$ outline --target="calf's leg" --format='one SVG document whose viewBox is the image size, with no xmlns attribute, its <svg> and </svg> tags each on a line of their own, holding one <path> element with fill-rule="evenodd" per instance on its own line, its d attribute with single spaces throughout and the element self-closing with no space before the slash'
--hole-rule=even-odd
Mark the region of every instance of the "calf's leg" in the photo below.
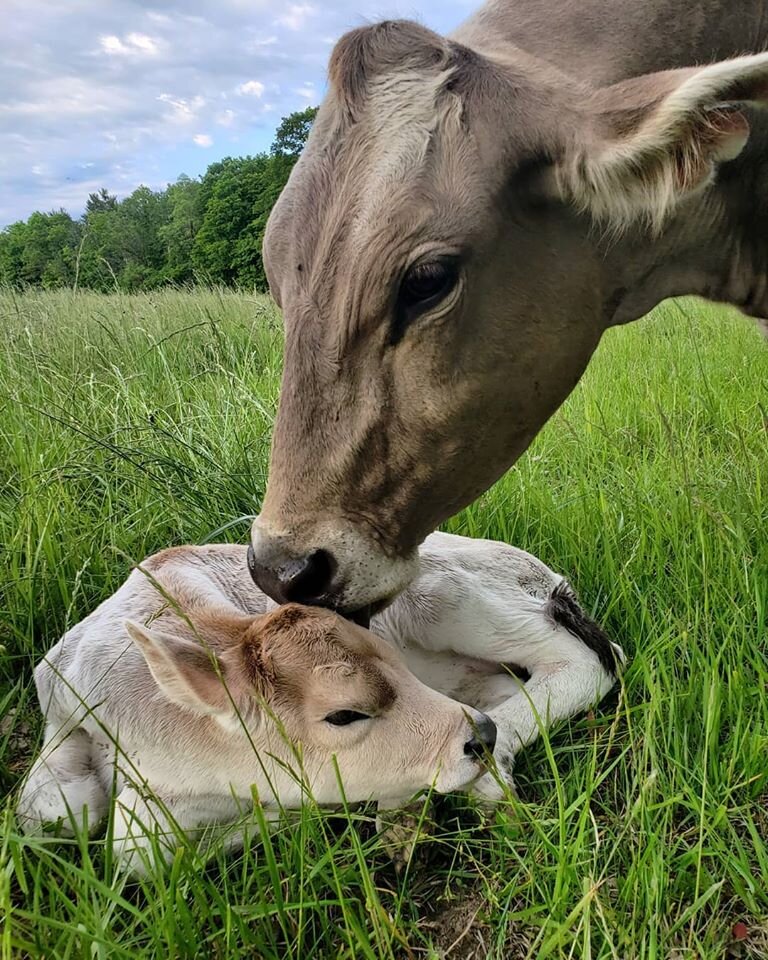
<svg viewBox="0 0 768 960">
<path fill-rule="evenodd" d="M 575 638 L 559 638 L 552 653 L 559 653 L 559 659 L 548 659 L 545 654 L 537 663 L 523 663 L 531 674 L 530 679 L 512 697 L 487 710 L 497 725 L 498 734 L 494 755 L 496 773 L 488 773 L 473 785 L 470 792 L 486 801 L 497 802 L 505 796 L 505 788 L 514 789 L 512 774 L 515 755 L 519 750 L 533 742 L 541 732 L 557 722 L 582 712 L 604 697 L 615 684 L 615 676 L 604 668 L 595 656 Z M 570 647 L 569 656 L 564 657 L 564 648 Z"/>
<path fill-rule="evenodd" d="M 99 777 L 92 738 L 83 728 L 77 728 L 63 733 L 57 724 L 48 724 L 44 746 L 23 784 L 17 808 L 17 817 L 20 827 L 27 833 L 40 832 L 46 824 L 59 822 L 62 833 L 71 836 L 86 825 L 89 832 L 93 832 L 106 815 L 109 801 L 109 792 Z"/>
<path fill-rule="evenodd" d="M 116 799 L 113 834 L 113 849 L 119 868 L 134 876 L 146 876 L 156 867 L 170 861 L 178 848 L 205 835 L 210 845 L 222 836 L 227 851 L 240 848 L 260 831 L 253 818 L 234 826 L 236 821 L 252 811 L 252 802 L 229 796 L 158 795 L 130 784 L 124 788 Z M 265 819 L 271 823 L 279 817 L 278 811 L 264 811 Z"/>
<path fill-rule="evenodd" d="M 512 770 L 515 754 L 536 739 L 541 730 L 584 710 L 604 697 L 615 684 L 618 669 L 625 661 L 623 652 L 579 606 L 568 584 L 563 581 L 553 592 L 543 611 L 544 616 L 526 640 L 519 639 L 509 648 L 510 659 L 524 667 L 531 677 L 518 693 L 487 710 L 497 724 L 498 734 L 494 757 L 501 779 L 512 786 Z M 499 800 L 504 792 L 503 784 L 489 773 L 476 783 L 472 791 L 487 800 Z"/>
</svg>

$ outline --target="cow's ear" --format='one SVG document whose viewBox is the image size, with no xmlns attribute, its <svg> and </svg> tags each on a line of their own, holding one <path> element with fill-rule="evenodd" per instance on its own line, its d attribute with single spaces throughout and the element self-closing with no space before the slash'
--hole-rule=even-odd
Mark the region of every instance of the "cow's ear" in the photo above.
<svg viewBox="0 0 768 960">
<path fill-rule="evenodd" d="M 171 701 L 197 713 L 221 716 L 228 716 L 236 712 L 236 700 L 243 692 L 235 670 L 228 669 L 228 663 L 200 644 L 141 626 L 131 621 L 125 621 L 125 627 L 130 637 L 140 649 L 157 684 Z"/>
<path fill-rule="evenodd" d="M 580 139 L 557 166 L 556 173 L 560 194 L 611 228 L 620 229 L 635 221 L 645 221 L 657 230 L 683 197 L 711 183 L 718 164 L 735 158 L 745 146 L 751 130 L 743 109 L 746 104 L 765 106 L 768 99 L 768 53 L 725 61 L 708 66 L 644 75 L 595 92 L 586 105 L 586 130 L 579 133 Z"/>
</svg>

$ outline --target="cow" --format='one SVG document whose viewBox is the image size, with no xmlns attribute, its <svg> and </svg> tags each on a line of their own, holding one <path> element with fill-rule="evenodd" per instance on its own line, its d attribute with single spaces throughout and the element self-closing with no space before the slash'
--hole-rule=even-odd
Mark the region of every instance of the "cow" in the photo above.
<svg viewBox="0 0 768 960">
<path fill-rule="evenodd" d="M 270 217 L 262 251 L 271 292 L 284 313 L 284 370 L 265 499 L 252 529 L 249 563 L 253 578 L 271 597 L 332 607 L 362 621 L 392 600 L 417 574 L 417 547 L 440 523 L 485 491 L 512 465 L 577 383 L 606 328 L 637 320 L 667 296 L 694 295 L 735 305 L 756 318 L 768 317 L 768 254 L 765 241 L 768 124 L 761 110 L 768 97 L 768 11 L 762 2 L 729 3 L 724 0 L 490 0 L 449 38 L 409 21 L 389 21 L 353 30 L 338 42 L 329 61 L 329 88 L 303 153 Z"/>
<path fill-rule="evenodd" d="M 439 792 L 469 790 L 488 804 L 498 802 L 512 786 L 513 756 L 551 723 L 574 714 L 603 697 L 613 685 L 624 653 L 580 607 L 566 581 L 532 556 L 503 544 L 435 534 L 424 543 L 422 576 L 366 630 L 326 609 L 289 604 L 277 607 L 251 582 L 243 546 L 221 544 L 171 548 L 145 560 L 113 595 L 63 636 L 36 668 L 35 681 L 46 724 L 44 745 L 22 788 L 17 813 L 21 826 L 31 833 L 56 820 L 66 832 L 98 828 L 115 798 L 112 837 L 118 862 L 135 875 L 151 870 L 155 850 L 163 859 L 172 856 L 181 832 L 192 835 L 241 822 L 225 839 L 229 847 L 241 842 L 256 798 L 268 823 L 312 797 L 319 805 L 377 799 L 381 811 L 399 807 L 415 793 L 432 787 Z M 513 662 L 530 676 L 524 687 L 509 667 Z M 456 651 L 474 645 L 474 657 Z"/>
</svg>

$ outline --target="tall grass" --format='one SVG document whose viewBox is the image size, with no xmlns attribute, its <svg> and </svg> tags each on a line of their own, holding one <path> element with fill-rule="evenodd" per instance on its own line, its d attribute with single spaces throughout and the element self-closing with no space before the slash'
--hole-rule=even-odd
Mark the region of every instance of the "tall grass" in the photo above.
<svg viewBox="0 0 768 960">
<path fill-rule="evenodd" d="M 217 855 L 208 867 L 183 848 L 166 875 L 131 887 L 114 881 L 103 844 L 21 837 L 12 818 L 13 791 L 38 741 L 39 719 L 30 686 L 32 665 L 66 628 L 116 589 L 136 559 L 171 543 L 244 538 L 264 492 L 270 428 L 279 389 L 280 319 L 266 300 L 216 290 L 132 296 L 0 293 L 0 644 L 0 777 L 8 796 L 0 848 L 0 957 L 252 956 L 261 958 L 352 957 L 720 958 L 731 947 L 733 923 L 743 920 L 749 934 L 732 955 L 768 956 L 768 351 L 749 321 L 695 301 L 669 303 L 640 325 L 609 332 L 582 382 L 514 470 L 448 527 L 458 533 L 504 539 L 528 549 L 565 574 L 633 659 L 621 690 L 600 711 L 559 728 L 518 760 L 519 801 L 485 825 L 458 801 L 443 803 L 433 837 L 404 875 L 396 876 L 379 847 L 366 809 L 344 817 L 309 810 L 238 856 Z"/>
</svg>

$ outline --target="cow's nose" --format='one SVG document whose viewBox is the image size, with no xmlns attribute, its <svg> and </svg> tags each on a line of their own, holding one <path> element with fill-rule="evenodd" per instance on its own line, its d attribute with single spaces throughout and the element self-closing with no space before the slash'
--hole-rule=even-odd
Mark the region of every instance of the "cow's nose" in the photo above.
<svg viewBox="0 0 768 960">
<path fill-rule="evenodd" d="M 251 544 L 248 549 L 247 560 L 250 573 L 256 584 L 268 595 L 278 603 L 294 602 L 308 604 L 318 604 L 327 602 L 336 568 L 336 562 L 330 553 L 321 549 L 303 557 L 288 557 L 260 556 Z"/>
<path fill-rule="evenodd" d="M 497 735 L 497 727 L 493 720 L 485 714 L 481 714 L 477 717 L 472 719 L 473 737 L 464 744 L 464 754 L 479 759 L 485 759 L 486 753 L 491 754 L 495 747 Z"/>
</svg>

